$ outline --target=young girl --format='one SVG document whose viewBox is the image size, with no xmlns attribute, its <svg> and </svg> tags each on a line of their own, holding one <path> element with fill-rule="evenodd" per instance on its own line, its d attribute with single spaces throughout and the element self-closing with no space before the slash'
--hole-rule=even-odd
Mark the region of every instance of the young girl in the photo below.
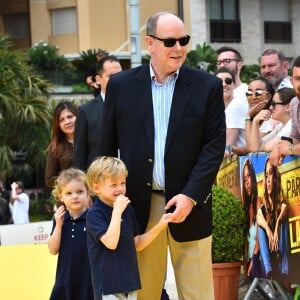
<svg viewBox="0 0 300 300">
<path fill-rule="evenodd" d="M 55 283 L 51 294 L 50 299 L 88 300 L 93 298 L 93 292 L 90 268 L 86 241 L 87 237 L 86 230 L 86 217 L 89 204 L 89 193 L 85 179 L 85 173 L 78 169 L 70 168 L 61 172 L 57 179 L 53 194 L 58 200 L 58 208 L 54 215 L 52 232 L 48 242 L 48 247 L 51 254 L 55 255 L 59 253 L 58 258 Z"/>
</svg>

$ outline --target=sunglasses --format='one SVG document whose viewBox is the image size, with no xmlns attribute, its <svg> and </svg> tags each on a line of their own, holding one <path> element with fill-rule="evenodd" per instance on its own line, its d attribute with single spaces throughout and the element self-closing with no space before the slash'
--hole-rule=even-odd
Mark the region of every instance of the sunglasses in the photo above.
<svg viewBox="0 0 300 300">
<path fill-rule="evenodd" d="M 230 85 L 232 84 L 233 80 L 232 78 L 228 77 L 227 76 L 224 80 L 225 84 Z"/>
<path fill-rule="evenodd" d="M 253 96 L 254 94 L 257 99 L 261 98 L 261 97 L 265 92 L 265 94 L 269 94 L 269 92 L 260 90 L 255 90 L 257 91 L 253 92 L 249 90 L 246 92 L 246 96 L 249 100 L 250 97 L 250 100 Z"/>
<path fill-rule="evenodd" d="M 286 103 L 282 102 L 271 101 L 271 105 L 274 107 L 277 105 L 286 105 Z"/>
<path fill-rule="evenodd" d="M 174 38 L 165 38 L 165 39 L 157 37 L 158 36 L 150 35 L 149 33 L 149 36 L 162 42 L 163 42 L 164 46 L 169 48 L 175 46 L 176 42 L 178 41 L 180 45 L 181 46 L 185 46 L 189 43 L 190 37 L 191 36 L 187 35 L 183 37 L 178 39 Z"/>
<path fill-rule="evenodd" d="M 239 59 L 229 58 L 228 59 L 218 60 L 216 62 L 217 66 L 221 65 L 222 64 L 227 65 L 231 63 L 232 61 L 236 61 L 236 62 L 240 61 Z"/>
</svg>

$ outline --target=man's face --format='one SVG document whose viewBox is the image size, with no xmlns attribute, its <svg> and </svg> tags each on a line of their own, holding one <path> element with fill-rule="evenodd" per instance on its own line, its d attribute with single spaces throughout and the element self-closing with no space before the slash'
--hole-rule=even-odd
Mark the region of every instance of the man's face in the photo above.
<svg viewBox="0 0 300 300">
<path fill-rule="evenodd" d="M 117 73 L 122 71 L 122 69 L 120 63 L 116 61 L 112 61 L 108 60 L 104 62 L 103 66 L 103 70 L 101 75 L 96 75 L 96 79 L 99 84 L 100 84 L 101 88 L 101 92 L 105 94 L 106 92 L 107 83 L 108 83 L 110 76 Z"/>
<path fill-rule="evenodd" d="M 228 68 L 234 75 L 236 77 L 239 73 L 242 66 L 242 62 L 237 59 L 235 53 L 231 51 L 226 51 L 219 54 L 217 60 L 217 68 L 224 67 Z"/>
<path fill-rule="evenodd" d="M 187 50 L 187 45 L 180 45 L 178 40 L 173 47 L 166 47 L 163 42 L 153 37 L 147 36 L 146 41 L 149 51 L 151 55 L 151 60 L 152 66 L 156 75 L 164 77 L 174 72 L 180 68 L 184 62 L 186 58 Z M 157 25 L 155 36 L 162 39 L 171 38 L 179 39 L 187 35 L 185 31 L 184 26 L 181 20 L 176 17 L 168 14 L 160 16 L 158 20 Z"/>
<path fill-rule="evenodd" d="M 271 55 L 266 55 L 261 57 L 260 63 L 260 67 L 261 75 L 271 82 L 274 88 L 278 88 L 277 87 L 282 80 L 283 79 L 287 76 L 287 72 L 288 64 L 287 62 L 281 62 L 277 54 L 269 54 Z"/>
<path fill-rule="evenodd" d="M 300 98 L 300 67 L 293 67 L 292 71 L 291 82 L 298 98 Z"/>
</svg>

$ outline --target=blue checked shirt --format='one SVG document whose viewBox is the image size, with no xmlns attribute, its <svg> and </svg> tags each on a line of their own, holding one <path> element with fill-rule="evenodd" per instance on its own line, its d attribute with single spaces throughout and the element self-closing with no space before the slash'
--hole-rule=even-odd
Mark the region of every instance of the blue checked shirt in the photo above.
<svg viewBox="0 0 300 300">
<path fill-rule="evenodd" d="M 170 112 L 172 101 L 175 84 L 178 76 L 179 70 L 167 77 L 167 79 L 162 83 L 158 83 L 155 79 L 155 74 L 150 63 L 150 74 L 152 79 L 151 83 L 154 118 L 154 127 L 155 135 L 154 139 L 155 149 L 154 158 L 153 179 L 152 188 L 160 190 L 165 188 L 165 179 L 164 156 L 166 139 Z"/>
</svg>

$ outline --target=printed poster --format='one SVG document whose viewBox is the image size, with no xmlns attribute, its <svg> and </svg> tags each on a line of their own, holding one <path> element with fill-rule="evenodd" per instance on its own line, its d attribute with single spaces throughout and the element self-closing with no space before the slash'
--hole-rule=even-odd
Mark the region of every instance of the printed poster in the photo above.
<svg viewBox="0 0 300 300">
<path fill-rule="evenodd" d="M 300 156 L 289 156 L 285 157 L 283 164 L 278 167 L 272 166 L 269 161 L 268 153 L 252 153 L 248 155 L 240 157 L 233 157 L 233 159 L 224 159 L 216 180 L 216 184 L 221 185 L 227 188 L 240 198 L 247 212 L 247 238 L 245 271 L 248 276 L 261 278 L 274 279 L 281 283 L 284 287 L 293 284 L 300 284 Z"/>
</svg>

